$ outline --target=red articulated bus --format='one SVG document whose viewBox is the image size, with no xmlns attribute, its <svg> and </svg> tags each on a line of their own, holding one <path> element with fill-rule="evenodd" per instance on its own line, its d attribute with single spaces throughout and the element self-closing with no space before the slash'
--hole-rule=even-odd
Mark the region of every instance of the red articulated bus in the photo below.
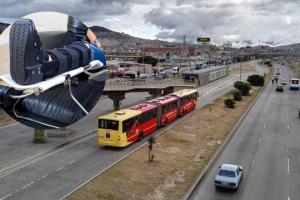
<svg viewBox="0 0 300 200">
<path fill-rule="evenodd" d="M 127 135 L 128 141 L 128 142 L 132 142 L 137 140 L 141 140 L 143 137 L 148 135 L 152 133 L 158 129 L 157 107 L 158 106 L 149 104 L 143 103 L 136 105 L 129 108 L 130 110 L 134 110 L 142 112 L 137 116 L 138 117 L 132 118 L 124 122 L 123 123 L 123 127 L 125 127 L 125 131 L 129 128 Z"/>
<path fill-rule="evenodd" d="M 184 89 L 170 94 L 171 96 L 175 96 L 179 98 L 178 103 L 178 116 L 180 116 L 181 117 L 194 110 L 197 104 L 197 99 L 199 96 L 199 94 L 192 89 Z"/>
<path fill-rule="evenodd" d="M 98 120 L 98 143 L 105 146 L 124 147 L 154 132 L 161 127 L 166 125 L 172 122 L 181 116 L 183 116 L 195 109 L 198 96 L 199 96 L 197 90 L 193 89 L 186 89 L 174 93 L 138 104 L 129 108 L 113 112 L 99 117 Z"/>
<path fill-rule="evenodd" d="M 146 102 L 146 103 L 151 104 L 158 106 L 158 114 L 159 120 L 158 118 L 159 127 L 164 126 L 165 126 L 173 121 L 177 119 L 177 111 L 178 111 L 177 107 L 177 103 L 179 98 L 174 96 L 166 95 L 167 96 L 160 97 Z"/>
</svg>

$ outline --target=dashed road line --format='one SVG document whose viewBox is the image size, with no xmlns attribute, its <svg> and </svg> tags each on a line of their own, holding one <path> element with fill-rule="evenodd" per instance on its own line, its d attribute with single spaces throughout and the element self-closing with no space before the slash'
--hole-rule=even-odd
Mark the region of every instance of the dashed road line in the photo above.
<svg viewBox="0 0 300 200">
<path fill-rule="evenodd" d="M 255 161 L 254 160 L 253 158 L 251 165 L 251 169 L 253 166 Z"/>
<path fill-rule="evenodd" d="M 259 145 L 261 143 L 262 139 L 260 136 L 259 141 Z"/>
<path fill-rule="evenodd" d="M 45 178 L 49 175 L 46 174 L 41 177 L 44 178 Z"/>
<path fill-rule="evenodd" d="M 59 170 L 63 169 L 63 166 L 60 167 L 55 170 L 57 171 L 61 171 Z"/>
<path fill-rule="evenodd" d="M 26 185 L 22 186 L 22 189 L 25 189 L 30 186 L 34 184 L 36 182 L 32 182 Z"/>
<path fill-rule="evenodd" d="M 266 128 L 266 124 L 264 124 L 264 128 Z"/>
<path fill-rule="evenodd" d="M 290 159 L 289 158 L 287 159 L 288 163 L 288 174 L 290 171 Z"/>
<path fill-rule="evenodd" d="M 73 160 L 69 162 L 66 164 L 70 165 L 76 162 L 78 160 Z"/>
<path fill-rule="evenodd" d="M 9 194 L 5 196 L 0 199 L 1 200 L 7 199 L 7 198 L 12 196 L 11 192 L 10 194 Z"/>
<path fill-rule="evenodd" d="M 288 124 L 287 129 L 290 129 L 290 126 Z"/>
</svg>

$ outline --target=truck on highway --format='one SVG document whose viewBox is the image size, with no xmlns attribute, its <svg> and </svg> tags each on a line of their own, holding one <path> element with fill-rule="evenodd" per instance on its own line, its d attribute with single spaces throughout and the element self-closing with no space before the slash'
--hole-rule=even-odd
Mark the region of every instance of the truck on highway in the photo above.
<svg viewBox="0 0 300 200">
<path fill-rule="evenodd" d="M 289 84 L 290 91 L 291 90 L 299 90 L 300 86 L 299 81 L 300 83 L 300 80 L 297 78 L 291 78 Z"/>
</svg>

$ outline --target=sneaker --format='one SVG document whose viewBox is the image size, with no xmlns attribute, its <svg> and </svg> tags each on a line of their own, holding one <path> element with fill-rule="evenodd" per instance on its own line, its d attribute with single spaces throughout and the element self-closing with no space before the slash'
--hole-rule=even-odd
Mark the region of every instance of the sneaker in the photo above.
<svg viewBox="0 0 300 200">
<path fill-rule="evenodd" d="M 10 73 L 13 80 L 17 83 L 23 85 L 28 85 L 33 84 L 39 82 L 43 80 L 42 67 L 43 57 L 43 53 L 39 36 L 38 35 L 34 24 L 32 20 L 26 19 L 17 19 L 12 25 L 10 31 L 9 47 L 10 49 Z"/>
</svg>

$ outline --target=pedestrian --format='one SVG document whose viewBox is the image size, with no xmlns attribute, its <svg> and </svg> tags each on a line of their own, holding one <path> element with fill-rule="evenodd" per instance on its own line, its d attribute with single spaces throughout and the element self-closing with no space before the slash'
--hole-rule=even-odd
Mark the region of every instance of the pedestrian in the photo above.
<svg viewBox="0 0 300 200">
<path fill-rule="evenodd" d="M 137 78 L 140 78 L 140 71 L 138 69 L 137 74 Z"/>
</svg>

